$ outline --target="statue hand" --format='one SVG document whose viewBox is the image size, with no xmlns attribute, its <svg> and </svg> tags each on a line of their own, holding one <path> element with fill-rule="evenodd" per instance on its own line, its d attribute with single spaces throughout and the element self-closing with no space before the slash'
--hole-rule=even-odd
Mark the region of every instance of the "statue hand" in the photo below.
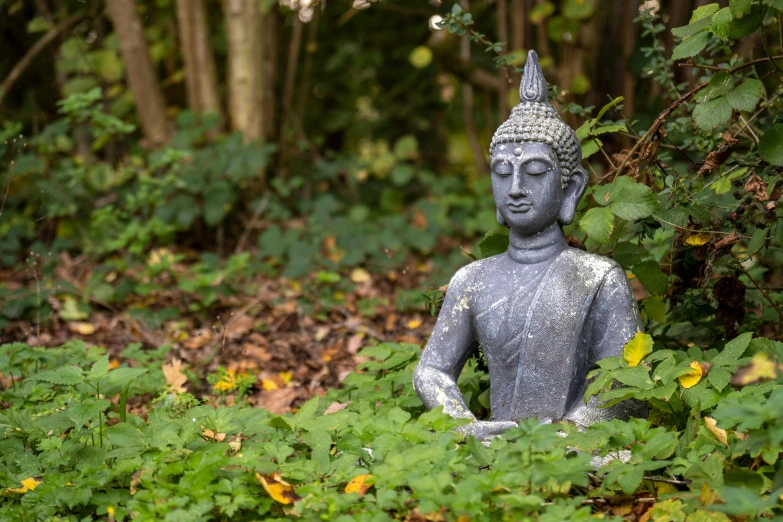
<svg viewBox="0 0 783 522">
<path fill-rule="evenodd" d="M 462 434 L 466 437 L 473 436 L 479 440 L 483 441 L 487 441 L 507 431 L 512 428 L 518 427 L 518 423 L 511 421 L 476 421 L 469 424 L 454 428 L 454 430 Z"/>
</svg>

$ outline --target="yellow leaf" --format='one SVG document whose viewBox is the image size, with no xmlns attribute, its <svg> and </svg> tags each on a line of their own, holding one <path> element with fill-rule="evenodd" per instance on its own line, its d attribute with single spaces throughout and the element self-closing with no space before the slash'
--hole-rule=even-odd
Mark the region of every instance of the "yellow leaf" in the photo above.
<svg viewBox="0 0 783 522">
<path fill-rule="evenodd" d="M 356 268 L 351 271 L 350 278 L 354 283 L 363 283 L 371 281 L 371 276 L 367 270 L 360 268 Z"/>
<path fill-rule="evenodd" d="M 23 494 L 34 489 L 43 482 L 38 480 L 34 478 L 29 478 L 21 481 L 22 487 L 16 488 L 6 488 L 5 493 Z"/>
<path fill-rule="evenodd" d="M 709 417 L 704 417 L 705 423 L 708 429 L 716 438 L 727 446 L 728 446 L 727 438 L 727 434 L 726 430 L 718 428 L 716 425 L 717 421 L 713 418 Z"/>
<path fill-rule="evenodd" d="M 711 238 L 710 234 L 704 233 L 699 233 L 689 237 L 685 240 L 685 244 L 691 246 L 701 246 L 707 243 Z"/>
<path fill-rule="evenodd" d="M 701 366 L 698 361 L 694 361 L 689 365 L 693 370 L 679 377 L 680 384 L 686 389 L 690 388 L 694 386 L 700 381 L 703 374 Z"/>
<path fill-rule="evenodd" d="M 162 365 L 162 372 L 167 383 L 171 386 L 173 391 L 180 393 L 184 393 L 188 390 L 183 386 L 187 381 L 187 376 L 182 371 L 183 366 L 181 360 L 177 359 L 173 359 L 171 363 Z"/>
<path fill-rule="evenodd" d="M 764 380 L 769 380 L 776 379 L 778 372 L 777 365 L 765 352 L 760 352 L 753 356 L 749 365 L 739 368 L 732 378 L 731 383 L 739 385 L 745 385 Z"/>
<path fill-rule="evenodd" d="M 205 429 L 203 425 L 201 426 L 202 430 L 202 435 L 208 439 L 213 440 L 220 442 L 224 441 L 226 437 L 226 433 L 217 433 L 210 429 Z"/>
<path fill-rule="evenodd" d="M 363 474 L 365 475 L 360 475 L 353 478 L 349 481 L 345 488 L 345 493 L 358 493 L 362 498 L 367 491 L 368 491 L 371 486 L 370 484 L 366 484 L 367 479 L 371 478 L 373 476 L 370 474 Z"/>
<path fill-rule="evenodd" d="M 274 380 L 270 379 L 262 379 L 261 381 L 262 387 L 264 390 L 269 391 L 280 389 L 278 385 Z"/>
<path fill-rule="evenodd" d="M 660 496 L 665 494 L 677 492 L 677 488 L 673 485 L 669 483 L 654 482 L 654 485 L 657 495 Z"/>
<path fill-rule="evenodd" d="M 29 490 L 34 490 L 37 486 L 38 485 L 42 483 L 42 481 L 39 481 L 34 478 L 30 478 L 26 479 L 21 482 L 24 487 Z"/>
<path fill-rule="evenodd" d="M 224 375 L 213 386 L 213 391 L 229 391 L 233 390 L 236 386 L 236 371 L 232 369 L 228 369 Z"/>
<path fill-rule="evenodd" d="M 70 322 L 68 325 L 68 329 L 72 332 L 81 335 L 92 335 L 96 331 L 96 327 L 92 324 L 87 322 Z"/>
<path fill-rule="evenodd" d="M 422 324 L 422 320 L 417 318 L 418 319 L 413 319 L 408 321 L 407 325 L 409 329 L 415 329 L 421 326 Z"/>
<path fill-rule="evenodd" d="M 633 367 L 638 365 L 644 357 L 652 352 L 654 342 L 651 336 L 645 333 L 638 331 L 631 340 L 626 343 L 623 349 L 623 357 L 629 366 Z"/>
<path fill-rule="evenodd" d="M 276 473 L 272 475 L 262 475 L 256 472 L 255 475 L 257 479 L 261 484 L 267 493 L 276 501 L 282 504 L 290 504 L 300 499 L 293 487 L 282 479 L 279 474 Z"/>
<path fill-rule="evenodd" d="M 119 368 L 120 364 L 120 363 L 118 360 L 114 359 L 110 359 L 109 364 L 109 369 L 115 369 Z"/>
<path fill-rule="evenodd" d="M 280 372 L 278 375 L 283 381 L 286 385 L 290 384 L 291 381 L 293 376 L 291 372 Z"/>
</svg>

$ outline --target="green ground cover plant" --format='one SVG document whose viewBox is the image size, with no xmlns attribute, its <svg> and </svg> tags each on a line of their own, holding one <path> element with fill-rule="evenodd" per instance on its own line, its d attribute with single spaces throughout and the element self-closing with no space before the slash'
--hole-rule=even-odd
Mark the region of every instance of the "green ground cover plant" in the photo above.
<svg viewBox="0 0 783 522">
<path fill-rule="evenodd" d="M 414 345 L 387 343 L 364 349 L 365 364 L 344 380 L 344 388 L 305 402 L 294 414 L 276 415 L 243 403 L 244 386 L 226 388 L 237 399 L 234 406 L 214 406 L 165 386 L 159 366 L 111 368 L 105 351 L 76 341 L 57 348 L 32 348 L 19 343 L 0 346 L 3 385 L 0 418 L 0 519 L 5 520 L 80 520 L 100 518 L 122 520 L 581 520 L 650 510 L 652 520 L 720 521 L 783 517 L 782 429 L 783 409 L 780 362 L 783 344 L 744 333 L 719 350 L 691 349 L 687 355 L 653 344 L 643 333 L 629 343 L 624 357 L 605 359 L 593 389 L 609 389 L 615 379 L 628 387 L 605 392 L 604 399 L 634 398 L 648 401 L 651 418 L 604 422 L 580 432 L 567 423 L 542 425 L 530 419 L 486 447 L 475 439 L 464 440 L 450 429 L 461 423 L 437 410 L 426 412 L 410 385 L 420 348 Z M 459 382 L 470 404 L 486 406 L 487 376 L 469 366 Z M 596 471 L 590 464 L 592 454 L 607 455 L 629 449 L 630 461 L 611 460 Z M 692 362 L 711 367 L 694 381 Z"/>
</svg>

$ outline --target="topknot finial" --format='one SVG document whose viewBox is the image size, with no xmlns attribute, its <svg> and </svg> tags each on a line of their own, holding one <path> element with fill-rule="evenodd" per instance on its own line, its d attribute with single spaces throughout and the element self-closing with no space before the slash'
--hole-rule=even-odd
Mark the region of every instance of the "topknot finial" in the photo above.
<svg viewBox="0 0 783 522">
<path fill-rule="evenodd" d="M 537 54 L 534 50 L 530 50 L 524 68 L 523 76 L 520 87 L 520 100 L 530 102 L 539 102 L 548 104 L 548 91 L 547 84 L 540 65 Z"/>
</svg>

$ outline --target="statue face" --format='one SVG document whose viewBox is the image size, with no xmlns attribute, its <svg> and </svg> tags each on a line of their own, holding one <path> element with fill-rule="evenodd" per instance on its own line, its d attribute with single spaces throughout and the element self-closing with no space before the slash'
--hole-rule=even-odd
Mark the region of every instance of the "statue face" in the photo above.
<svg viewBox="0 0 783 522">
<path fill-rule="evenodd" d="M 500 214 L 506 224 L 516 232 L 524 236 L 533 235 L 543 231 L 557 222 L 566 194 L 561 183 L 561 170 L 555 154 L 549 145 L 536 142 L 498 144 L 494 149 L 491 156 L 491 178 L 494 198 Z"/>
</svg>

